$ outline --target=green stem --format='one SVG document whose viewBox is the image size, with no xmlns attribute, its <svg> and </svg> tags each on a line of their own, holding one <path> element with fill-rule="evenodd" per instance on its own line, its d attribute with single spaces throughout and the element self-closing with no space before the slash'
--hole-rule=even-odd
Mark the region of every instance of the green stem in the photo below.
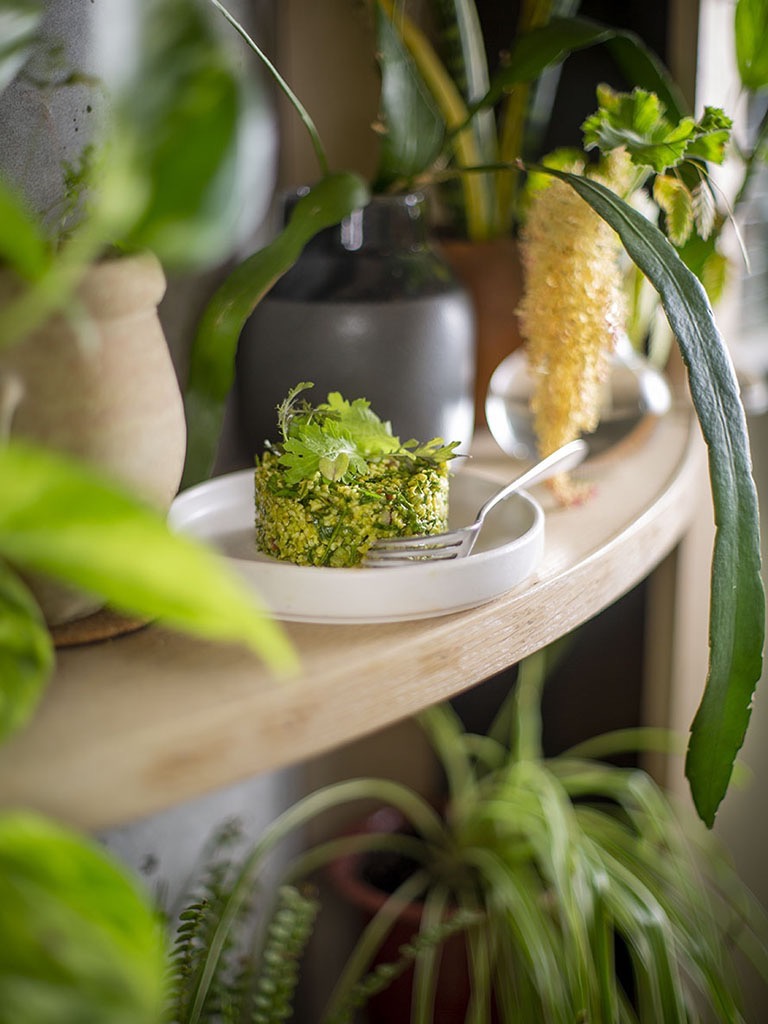
<svg viewBox="0 0 768 1024">
<path fill-rule="evenodd" d="M 257 55 L 268 70 L 299 115 L 306 128 L 319 163 L 322 175 L 326 176 L 329 172 L 329 164 L 316 127 L 311 117 L 304 106 L 274 65 L 245 29 L 223 5 L 217 0 L 208 0 L 237 31 L 246 43 Z"/>
<path fill-rule="evenodd" d="M 513 725 L 515 733 L 511 748 L 513 754 L 511 764 L 528 760 L 535 761 L 540 759 L 542 755 L 541 728 L 541 715 L 540 706 L 546 674 L 546 651 L 542 650 L 527 658 L 520 664 L 515 695 Z"/>
</svg>

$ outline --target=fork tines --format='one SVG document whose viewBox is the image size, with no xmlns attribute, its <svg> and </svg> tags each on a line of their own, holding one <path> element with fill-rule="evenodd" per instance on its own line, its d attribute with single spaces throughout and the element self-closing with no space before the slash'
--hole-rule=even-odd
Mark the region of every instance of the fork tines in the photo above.
<svg viewBox="0 0 768 1024">
<path fill-rule="evenodd" d="M 447 533 L 446 534 L 378 539 L 371 547 L 364 558 L 364 564 L 371 567 L 393 566 L 399 564 L 407 564 L 411 562 L 448 560 L 457 558 L 463 543 L 463 535 Z"/>
</svg>

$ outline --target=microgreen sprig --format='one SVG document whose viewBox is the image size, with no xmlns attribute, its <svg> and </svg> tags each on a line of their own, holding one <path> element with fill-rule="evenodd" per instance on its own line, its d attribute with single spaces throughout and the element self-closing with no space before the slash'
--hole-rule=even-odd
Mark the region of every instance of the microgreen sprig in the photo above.
<svg viewBox="0 0 768 1024">
<path fill-rule="evenodd" d="M 454 457 L 459 442 L 446 443 L 439 437 L 422 444 L 413 439 L 403 443 L 393 434 L 391 424 L 382 420 L 371 410 L 369 402 L 362 397 L 349 402 L 338 392 L 330 392 L 326 401 L 315 406 L 301 395 L 314 385 L 308 382 L 301 382 L 291 389 L 278 408 L 278 425 L 283 438 L 278 462 L 285 468 L 286 482 L 291 485 L 312 477 L 318 472 L 331 481 L 346 481 L 366 473 L 370 463 L 386 458 L 412 462 L 422 461 L 437 465 Z"/>
</svg>

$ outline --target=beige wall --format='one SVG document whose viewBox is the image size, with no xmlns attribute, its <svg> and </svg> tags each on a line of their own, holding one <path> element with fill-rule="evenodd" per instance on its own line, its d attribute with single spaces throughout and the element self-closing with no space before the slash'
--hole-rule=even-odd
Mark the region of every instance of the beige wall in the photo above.
<svg viewBox="0 0 768 1024">
<path fill-rule="evenodd" d="M 377 147 L 375 134 L 371 127 L 377 116 L 379 83 L 376 65 L 373 28 L 365 5 L 356 0 L 280 0 L 278 7 L 278 62 L 281 71 L 316 123 L 333 170 L 357 170 L 369 179 L 375 170 Z M 313 182 L 319 175 L 319 168 L 305 128 L 295 112 L 284 99 L 280 105 L 282 141 L 280 181 L 286 187 Z"/>
</svg>

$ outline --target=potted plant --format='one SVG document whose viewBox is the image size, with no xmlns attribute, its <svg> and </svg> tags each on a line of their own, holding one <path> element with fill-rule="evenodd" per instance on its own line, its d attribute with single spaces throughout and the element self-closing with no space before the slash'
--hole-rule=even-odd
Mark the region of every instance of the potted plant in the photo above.
<svg viewBox="0 0 768 1024">
<path fill-rule="evenodd" d="M 548 654 L 541 653 L 523 662 L 517 683 L 486 735 L 468 734 L 448 706 L 433 708 L 420 718 L 444 772 L 447 787 L 439 809 L 402 784 L 380 779 L 350 779 L 309 794 L 279 817 L 244 858 L 216 860 L 181 917 L 176 943 L 176 990 L 173 1019 L 183 1024 L 216 1019 L 226 1005 L 236 1014 L 266 1008 L 266 993 L 281 997 L 285 1019 L 291 1019 L 287 999 L 297 977 L 295 963 L 319 908 L 311 887 L 313 874 L 328 863 L 342 893 L 364 891 L 365 925 L 338 978 L 319 1021 L 349 1022 L 364 1004 L 372 1020 L 465 1021 L 576 1020 L 687 1021 L 700 1012 L 727 1023 L 743 1020 L 734 960 L 737 950 L 746 950 L 768 980 L 768 922 L 731 867 L 729 859 L 700 821 L 673 805 L 642 769 L 607 763 L 616 753 L 636 749 L 670 750 L 670 736 L 659 730 L 626 730 L 601 736 L 548 759 L 542 754 L 539 705 Z M 276 900 L 281 926 L 255 938 L 246 918 L 269 854 L 292 833 L 325 812 L 359 799 L 385 804 L 389 813 L 375 812 L 363 828 L 305 849 L 286 868 Z M 465 961 L 465 1002 L 441 1003 L 441 959 L 448 958 L 449 989 Z M 375 1002 L 412 968 L 405 1003 Z M 262 988 L 254 977 L 269 964 L 285 972 L 283 982 Z M 415 920 L 390 946 L 386 943 L 405 913 Z M 384 892 L 369 879 L 386 875 L 395 880 Z"/>
</svg>

